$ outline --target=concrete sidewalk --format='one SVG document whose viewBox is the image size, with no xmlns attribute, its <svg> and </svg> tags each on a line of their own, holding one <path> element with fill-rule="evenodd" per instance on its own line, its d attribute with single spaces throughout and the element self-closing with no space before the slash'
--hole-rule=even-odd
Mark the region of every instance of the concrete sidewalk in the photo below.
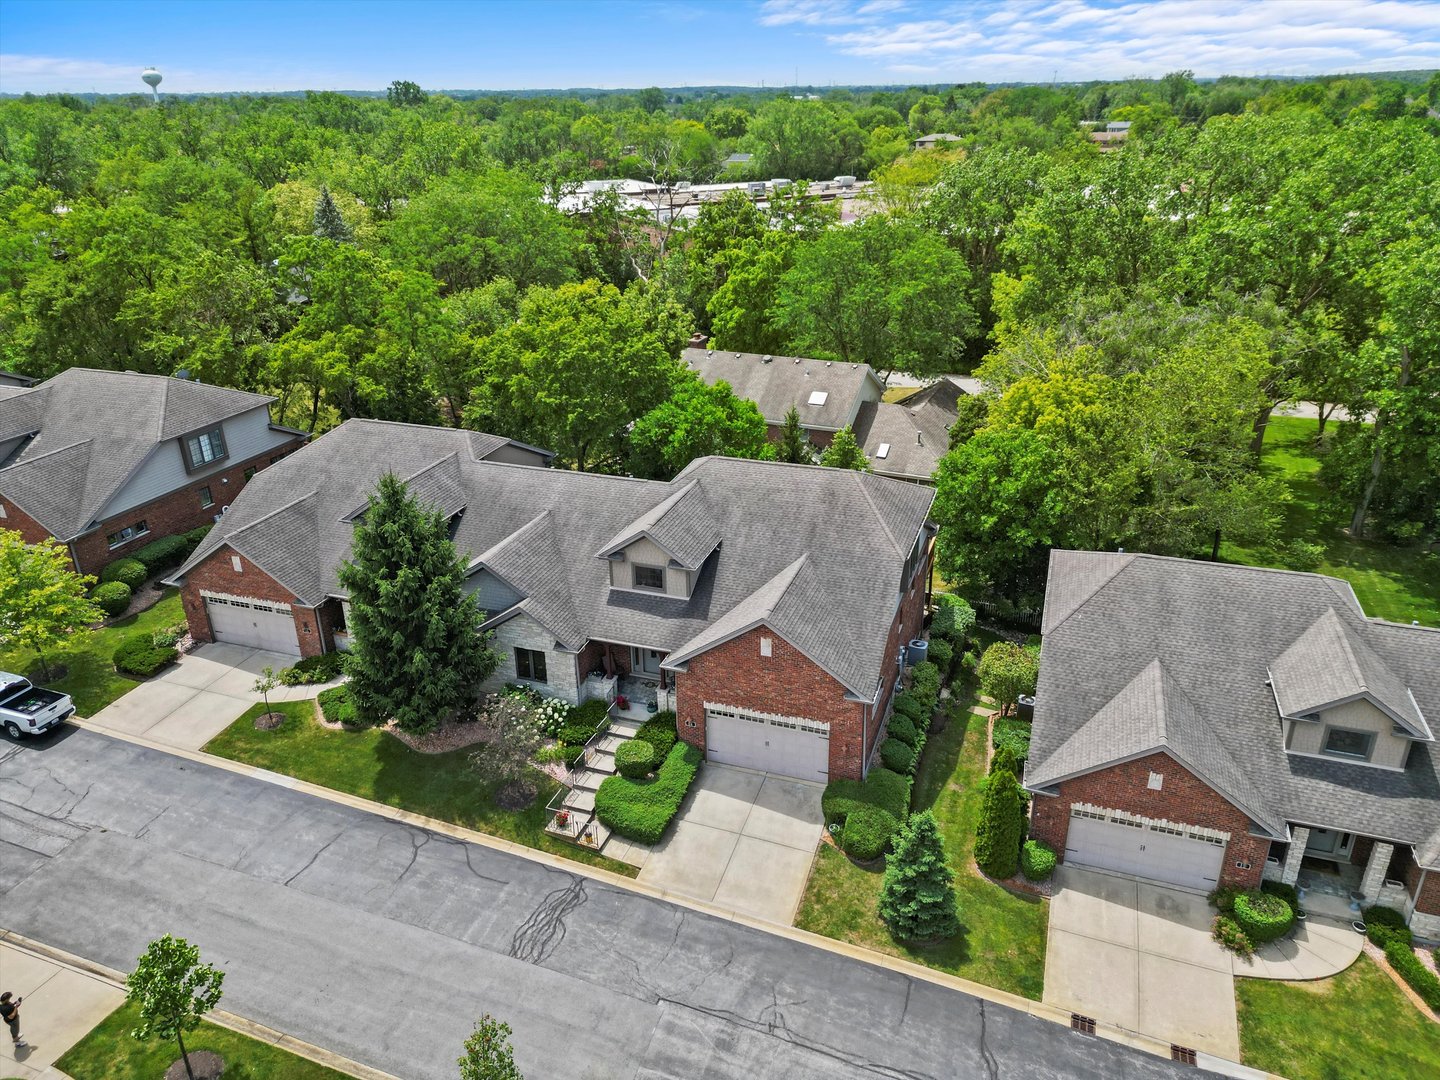
<svg viewBox="0 0 1440 1080">
<path fill-rule="evenodd" d="M 295 663 L 299 658 L 223 643 L 201 645 L 155 677 L 140 684 L 86 721 L 87 725 L 122 737 L 142 736 L 159 744 L 184 750 L 198 750 L 262 698 L 251 687 L 267 665 L 278 671 Z M 270 702 L 313 698 L 333 683 L 278 687 L 269 693 Z"/>
<path fill-rule="evenodd" d="M 1232 958 L 1233 974 L 1241 977 L 1298 981 L 1305 981 L 1331 977 L 1348 968 L 1359 957 L 1365 938 L 1348 925 L 1320 920 L 1313 915 L 1300 924 L 1286 937 L 1258 948 L 1250 961 L 1235 954 Z"/>
<path fill-rule="evenodd" d="M 34 1080 L 63 1080 L 67 1075 L 54 1068 L 54 1063 L 124 1001 L 124 992 L 111 982 L 0 940 L 0 987 L 24 999 L 21 1008 L 21 1031 L 31 1047 L 16 1051 L 8 1037 L 0 1037 L 0 1076 Z"/>
</svg>

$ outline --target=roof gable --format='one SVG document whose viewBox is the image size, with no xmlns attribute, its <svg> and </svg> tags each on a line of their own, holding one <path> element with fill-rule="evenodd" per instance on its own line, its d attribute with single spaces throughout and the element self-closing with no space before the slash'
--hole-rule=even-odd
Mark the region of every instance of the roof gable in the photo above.
<svg viewBox="0 0 1440 1080">
<path fill-rule="evenodd" d="M 800 357 L 776 356 L 711 349 L 690 348 L 683 351 L 682 360 L 710 385 L 725 381 L 737 396 L 754 402 L 769 425 L 780 425 L 792 407 L 798 410 L 803 427 L 822 430 L 838 430 L 852 423 L 868 384 L 871 397 L 880 398 L 884 386 L 869 365 Z"/>
<path fill-rule="evenodd" d="M 681 567 L 690 570 L 698 569 L 708 555 L 720 545 L 722 532 L 713 512 L 698 482 L 693 480 L 624 528 L 595 554 L 599 557 L 606 558 L 627 547 L 641 537 L 647 537 L 662 549 Z"/>
</svg>

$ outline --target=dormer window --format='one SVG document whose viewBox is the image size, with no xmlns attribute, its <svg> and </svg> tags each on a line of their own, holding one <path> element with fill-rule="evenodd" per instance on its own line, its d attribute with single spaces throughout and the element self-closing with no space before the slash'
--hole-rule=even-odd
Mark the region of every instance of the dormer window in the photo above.
<svg viewBox="0 0 1440 1080">
<path fill-rule="evenodd" d="M 639 589 L 663 592 L 665 588 L 665 573 L 662 567 L 646 565 L 637 563 L 632 566 L 633 574 L 632 581 L 634 588 Z"/>
<path fill-rule="evenodd" d="M 1362 761 L 1369 761 L 1375 740 L 1375 733 L 1350 729 L 1332 727 L 1327 729 L 1323 750 L 1326 755 L 1341 757 Z"/>
<path fill-rule="evenodd" d="M 226 458 L 227 452 L 222 430 L 218 426 L 213 429 L 186 437 L 183 442 L 187 471 L 193 472 L 206 466 Z"/>
</svg>

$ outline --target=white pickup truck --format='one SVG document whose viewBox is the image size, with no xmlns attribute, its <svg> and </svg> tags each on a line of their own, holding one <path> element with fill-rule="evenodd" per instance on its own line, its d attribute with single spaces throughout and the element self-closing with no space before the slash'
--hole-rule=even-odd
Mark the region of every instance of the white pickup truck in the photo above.
<svg viewBox="0 0 1440 1080">
<path fill-rule="evenodd" d="M 0 726 L 12 738 L 43 733 L 57 726 L 74 713 L 75 708 L 70 696 L 59 692 L 34 686 L 29 680 L 16 674 L 0 671 Z"/>
</svg>

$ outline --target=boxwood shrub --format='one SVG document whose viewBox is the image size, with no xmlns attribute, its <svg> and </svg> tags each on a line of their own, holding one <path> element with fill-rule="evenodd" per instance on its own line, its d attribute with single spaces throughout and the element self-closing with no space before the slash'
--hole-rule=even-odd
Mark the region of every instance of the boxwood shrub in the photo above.
<svg viewBox="0 0 1440 1080">
<path fill-rule="evenodd" d="M 205 524 L 182 534 L 186 547 L 185 558 L 194 551 L 213 528 L 213 524 Z"/>
<path fill-rule="evenodd" d="M 620 776 L 636 780 L 646 777 L 653 770 L 656 760 L 655 746 L 644 740 L 634 738 L 622 743 L 617 749 L 615 755 L 615 764 L 617 772 Z"/>
<path fill-rule="evenodd" d="M 931 712 L 926 710 L 924 703 L 913 692 L 905 691 L 896 696 L 894 702 L 894 711 L 912 721 L 919 730 L 927 729 L 931 718 Z"/>
<path fill-rule="evenodd" d="M 117 671 L 143 677 L 149 677 L 176 659 L 178 652 L 174 647 L 159 647 L 153 644 L 150 633 L 139 633 L 127 637 L 116 649 L 113 655 L 113 662 Z"/>
<path fill-rule="evenodd" d="M 856 860 L 864 862 L 872 861 L 883 855 L 899 825 L 898 820 L 888 812 L 876 806 L 860 806 L 848 815 L 840 840 L 841 849 Z"/>
<path fill-rule="evenodd" d="M 648 743 L 654 747 L 656 761 L 664 760 L 676 744 L 678 740 L 676 728 L 676 717 L 674 711 L 661 711 L 644 723 L 637 731 L 635 737 Z"/>
<path fill-rule="evenodd" d="M 1025 840 L 1020 853 L 1020 867 L 1025 877 L 1032 881 L 1041 881 L 1050 877 L 1056 866 L 1057 860 L 1055 851 L 1048 845 L 1036 839 Z"/>
<path fill-rule="evenodd" d="M 1399 941 L 1409 949 L 1413 940 L 1412 932 L 1406 924 L 1402 913 L 1392 908 L 1376 905 L 1364 909 L 1362 913 L 1368 938 L 1383 950 L 1392 941 Z"/>
<path fill-rule="evenodd" d="M 887 768 L 872 769 L 866 781 L 838 780 L 828 783 L 822 795 L 822 812 L 827 824 L 844 824 L 849 814 L 861 806 L 875 806 L 885 810 L 902 823 L 908 815 L 912 780 Z"/>
<path fill-rule="evenodd" d="M 1261 885 L 1262 891 L 1279 897 L 1287 902 L 1297 914 L 1301 909 L 1299 903 L 1298 890 L 1293 886 L 1279 881 L 1269 880 L 1264 880 Z"/>
<path fill-rule="evenodd" d="M 119 615 L 127 609 L 132 597 L 132 589 L 122 581 L 112 581 L 98 585 L 91 594 L 91 599 L 109 616 Z"/>
<path fill-rule="evenodd" d="M 922 736 L 913 722 L 903 715 L 897 713 L 891 717 L 888 726 L 888 734 L 890 738 L 899 740 L 914 749 Z"/>
<path fill-rule="evenodd" d="M 185 534 L 158 539 L 145 545 L 133 552 L 130 557 L 142 563 L 149 575 L 176 566 L 182 563 L 192 549 Z"/>
<path fill-rule="evenodd" d="M 929 642 L 928 653 L 928 660 L 935 664 L 942 676 L 948 674 L 953 663 L 954 649 L 950 642 L 942 638 L 932 637 Z"/>
<path fill-rule="evenodd" d="M 939 698 L 940 682 L 939 668 L 928 660 L 913 666 L 911 691 L 926 707 L 927 713 L 932 713 Z"/>
<path fill-rule="evenodd" d="M 916 756 L 914 750 L 904 742 L 894 737 L 885 739 L 880 748 L 880 756 L 885 768 L 906 775 L 913 774 L 916 762 Z"/>
<path fill-rule="evenodd" d="M 1440 1011 L 1440 980 L 1415 954 L 1410 946 L 1398 940 L 1391 940 L 1384 948 L 1385 955 L 1391 965 L 1432 1010 Z"/>
<path fill-rule="evenodd" d="M 353 725 L 358 721 L 353 703 L 349 700 L 348 687 L 342 685 L 322 691 L 318 694 L 316 699 L 324 717 L 328 722 Z"/>
<path fill-rule="evenodd" d="M 1235 895 L 1233 915 L 1236 922 L 1254 945 L 1261 945 L 1283 936 L 1290 928 L 1294 921 L 1294 911 L 1285 900 L 1272 894 L 1257 890 L 1250 890 Z"/>
<path fill-rule="evenodd" d="M 123 582 L 132 592 L 145 582 L 148 575 L 145 565 L 134 558 L 122 558 L 107 565 L 100 574 L 101 583 Z"/>
<path fill-rule="evenodd" d="M 619 776 L 607 777 L 594 796 L 596 812 L 600 822 L 622 836 L 642 843 L 653 844 L 658 842 L 678 810 L 699 768 L 702 756 L 699 750 L 685 743 L 677 743 L 660 766 L 654 778 L 642 782 Z"/>
</svg>

